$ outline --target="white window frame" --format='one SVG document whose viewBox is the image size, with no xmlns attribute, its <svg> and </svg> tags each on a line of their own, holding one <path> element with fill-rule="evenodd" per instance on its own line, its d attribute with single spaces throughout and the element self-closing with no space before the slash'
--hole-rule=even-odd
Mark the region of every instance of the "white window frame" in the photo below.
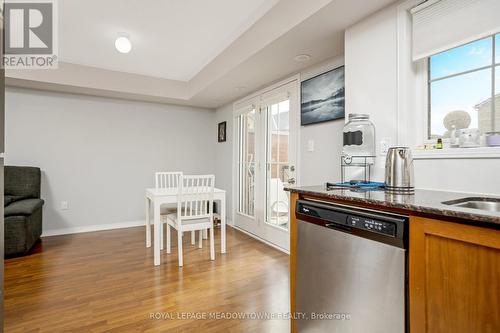
<svg viewBox="0 0 500 333">
<path fill-rule="evenodd" d="M 419 130 L 418 141 L 414 143 L 417 147 L 420 144 L 429 144 L 436 143 L 436 141 L 428 138 L 429 117 L 430 99 L 428 86 L 429 70 L 429 62 L 425 60 L 421 60 L 416 65 L 418 70 L 416 80 L 416 94 L 421 101 L 418 106 L 419 116 L 420 120 L 417 124 Z"/>
<path fill-rule="evenodd" d="M 257 91 L 245 97 L 240 99 L 233 103 L 233 137 L 237 138 L 238 129 L 237 124 L 237 117 L 241 114 L 241 110 L 246 105 L 251 105 L 255 108 L 258 108 L 264 102 L 261 97 L 263 95 L 270 91 L 276 90 L 278 88 L 295 82 L 297 91 L 298 100 L 294 101 L 300 106 L 300 86 L 301 78 L 300 74 L 296 74 L 288 78 L 273 84 L 267 87 Z M 300 163 L 301 159 L 299 146 L 301 141 L 300 134 L 300 112 L 297 112 L 297 128 L 292 129 L 296 132 L 296 139 L 297 143 L 294 148 L 297 158 L 295 165 L 297 170 L 299 170 L 296 175 L 296 186 L 300 186 Z M 233 142 L 233 151 L 232 166 L 233 176 L 232 174 L 233 182 L 233 201 L 237 199 L 235 183 L 237 182 L 237 166 L 234 161 L 238 153 L 238 145 L 235 139 Z"/>
<path fill-rule="evenodd" d="M 492 40 L 492 63 L 485 66 L 480 67 L 469 70 L 462 71 L 449 75 L 431 79 L 431 68 L 430 64 L 432 56 L 427 58 L 424 62 L 425 62 L 427 70 L 426 69 L 427 94 L 426 94 L 428 101 L 427 105 L 428 109 L 427 116 L 426 139 L 431 141 L 433 140 L 429 138 L 430 130 L 429 124 L 431 116 L 431 102 L 430 98 L 431 94 L 431 83 L 442 80 L 447 80 L 452 78 L 466 75 L 471 73 L 475 73 L 482 70 L 491 69 L 491 98 L 493 102 L 491 107 L 492 109 L 492 119 L 495 114 L 495 105 L 494 101 L 495 97 L 495 76 L 497 68 L 500 68 L 500 65 L 497 64 L 495 59 L 496 53 L 496 46 L 495 44 L 496 36 L 500 34 L 500 32 L 495 34 L 473 41 L 467 43 L 453 48 L 449 50 L 443 51 L 444 52 L 452 50 L 466 45 L 472 43 L 482 40 L 484 40 L 488 38 Z M 443 142 L 444 141 L 450 140 L 443 138 Z M 494 129 L 494 131 L 499 131 L 500 129 Z"/>
<path fill-rule="evenodd" d="M 240 211 L 242 200 L 241 195 L 240 188 L 242 180 L 241 169 L 241 158 L 240 154 L 241 136 L 241 131 L 240 133 L 241 126 L 240 121 L 241 121 L 240 117 L 249 113 L 254 112 L 254 113 L 258 112 L 254 104 L 249 104 L 234 110 L 234 125 L 233 125 L 236 130 L 237 135 L 234 136 L 235 140 L 235 144 L 238 148 L 237 149 L 238 163 L 235 164 L 236 169 L 237 181 L 235 193 L 236 193 L 236 197 L 234 198 L 234 202 L 238 202 L 235 207 L 236 214 L 244 216 L 250 219 L 255 219 L 256 212 L 255 211 L 255 188 L 254 191 L 254 197 L 252 198 L 254 207 L 253 210 L 253 216 Z M 258 133 L 254 133 L 255 137 Z M 256 144 L 255 147 L 254 149 L 257 149 Z M 257 166 L 254 167 L 257 168 Z"/>
<path fill-rule="evenodd" d="M 428 79 L 429 71 L 427 58 L 413 63 L 411 56 L 412 39 L 411 26 L 411 17 L 409 10 L 419 4 L 423 0 L 408 0 L 398 6 L 397 24 L 398 52 L 398 81 L 397 140 L 399 145 L 407 145 L 413 148 L 413 159 L 455 159 L 500 158 L 500 147 L 456 148 L 428 150 L 419 150 L 414 148 L 425 144 L 436 143 L 436 140 L 428 139 L 429 111 Z"/>
<path fill-rule="evenodd" d="M 262 205 L 255 210 L 255 217 L 250 217 L 239 212 L 237 208 L 239 192 L 238 175 L 238 167 L 236 161 L 236 156 L 238 156 L 238 118 L 246 106 L 253 106 L 257 111 L 262 106 L 274 98 L 268 99 L 268 93 L 275 96 L 279 89 L 286 89 L 286 86 L 293 85 L 294 97 L 289 101 L 294 104 L 299 108 L 294 121 L 290 123 L 290 130 L 296 134 L 295 142 L 292 148 L 296 157 L 295 165 L 296 169 L 295 177 L 296 181 L 296 186 L 300 186 L 300 142 L 300 86 L 301 78 L 300 73 L 292 76 L 253 93 L 233 103 L 233 136 L 236 140 L 233 140 L 232 177 L 232 200 L 234 208 L 232 212 L 232 222 L 237 228 L 270 245 L 282 251 L 289 253 L 286 249 L 278 246 L 254 234 L 247 230 L 242 229 L 236 226 L 236 219 L 240 216 L 259 223 L 264 223 L 265 227 L 269 229 L 275 230 L 288 236 L 290 231 L 290 226 L 286 229 L 266 223 L 259 218 L 262 217 Z M 262 167 L 260 164 L 257 169 L 261 172 Z M 260 150 L 263 147 L 258 146 Z M 261 192 L 261 189 L 256 190 Z"/>
</svg>

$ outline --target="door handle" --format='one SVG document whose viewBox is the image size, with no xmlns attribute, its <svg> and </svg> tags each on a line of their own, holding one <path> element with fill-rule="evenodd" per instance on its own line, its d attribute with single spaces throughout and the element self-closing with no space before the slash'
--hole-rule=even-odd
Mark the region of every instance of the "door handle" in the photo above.
<svg viewBox="0 0 500 333">
<path fill-rule="evenodd" d="M 296 182 L 295 178 L 289 178 L 288 180 L 288 184 L 292 185 L 296 183 Z"/>
</svg>

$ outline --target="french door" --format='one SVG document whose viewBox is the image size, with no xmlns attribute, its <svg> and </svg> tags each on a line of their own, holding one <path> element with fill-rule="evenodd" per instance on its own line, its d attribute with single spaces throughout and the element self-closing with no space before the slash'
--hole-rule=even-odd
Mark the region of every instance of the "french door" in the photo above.
<svg viewBox="0 0 500 333">
<path fill-rule="evenodd" d="M 236 173 L 236 204 L 235 225 L 240 228 L 272 244 L 288 251 L 289 247 L 289 193 L 283 190 L 284 186 L 297 183 L 297 153 L 299 105 L 298 96 L 298 81 L 292 81 L 260 95 L 249 100 L 241 108 L 235 108 L 235 119 L 237 135 Z"/>
</svg>

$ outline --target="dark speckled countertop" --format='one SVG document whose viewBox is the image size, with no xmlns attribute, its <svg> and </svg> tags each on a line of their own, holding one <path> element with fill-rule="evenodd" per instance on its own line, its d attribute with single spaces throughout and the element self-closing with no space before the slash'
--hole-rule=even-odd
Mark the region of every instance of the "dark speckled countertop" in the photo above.
<svg viewBox="0 0 500 333">
<path fill-rule="evenodd" d="M 287 187 L 285 190 L 298 193 L 332 200 L 341 201 L 346 204 L 351 203 L 355 205 L 361 205 L 365 204 L 378 207 L 382 210 L 389 210 L 393 209 L 410 214 L 413 212 L 419 215 L 430 215 L 447 219 L 456 220 L 470 224 L 476 224 L 489 225 L 495 228 L 500 228 L 500 213 L 477 209 L 457 207 L 441 203 L 464 198 L 482 198 L 486 197 L 477 194 L 453 192 L 416 189 L 414 195 L 393 194 L 387 193 L 382 190 L 378 190 L 358 191 L 350 189 L 338 189 L 328 190 L 323 186 Z M 492 196 L 486 196 L 500 201 L 500 197 Z"/>
</svg>

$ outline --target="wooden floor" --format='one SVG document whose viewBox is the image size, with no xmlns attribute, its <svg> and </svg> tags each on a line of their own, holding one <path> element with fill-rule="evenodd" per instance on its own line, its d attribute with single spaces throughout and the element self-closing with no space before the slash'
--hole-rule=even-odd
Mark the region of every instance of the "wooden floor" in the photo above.
<svg viewBox="0 0 500 333">
<path fill-rule="evenodd" d="M 187 243 L 184 244 L 184 268 L 177 267 L 177 251 L 174 240 L 171 254 L 162 253 L 162 265 L 154 268 L 152 249 L 146 249 L 144 243 L 144 228 L 125 229 L 81 234 L 48 237 L 43 239 L 40 251 L 29 256 L 5 260 L 5 332 L 73 332 L 289 332 L 288 320 L 224 319 L 195 319 L 188 316 L 232 316 L 241 313 L 288 313 L 289 306 L 288 256 L 231 228 L 227 232 L 228 253 L 221 256 L 218 242 L 215 262 L 209 260 L 208 241 L 204 241 L 204 246 L 201 250 Z M 152 319 L 153 314 L 164 319 Z"/>
</svg>

